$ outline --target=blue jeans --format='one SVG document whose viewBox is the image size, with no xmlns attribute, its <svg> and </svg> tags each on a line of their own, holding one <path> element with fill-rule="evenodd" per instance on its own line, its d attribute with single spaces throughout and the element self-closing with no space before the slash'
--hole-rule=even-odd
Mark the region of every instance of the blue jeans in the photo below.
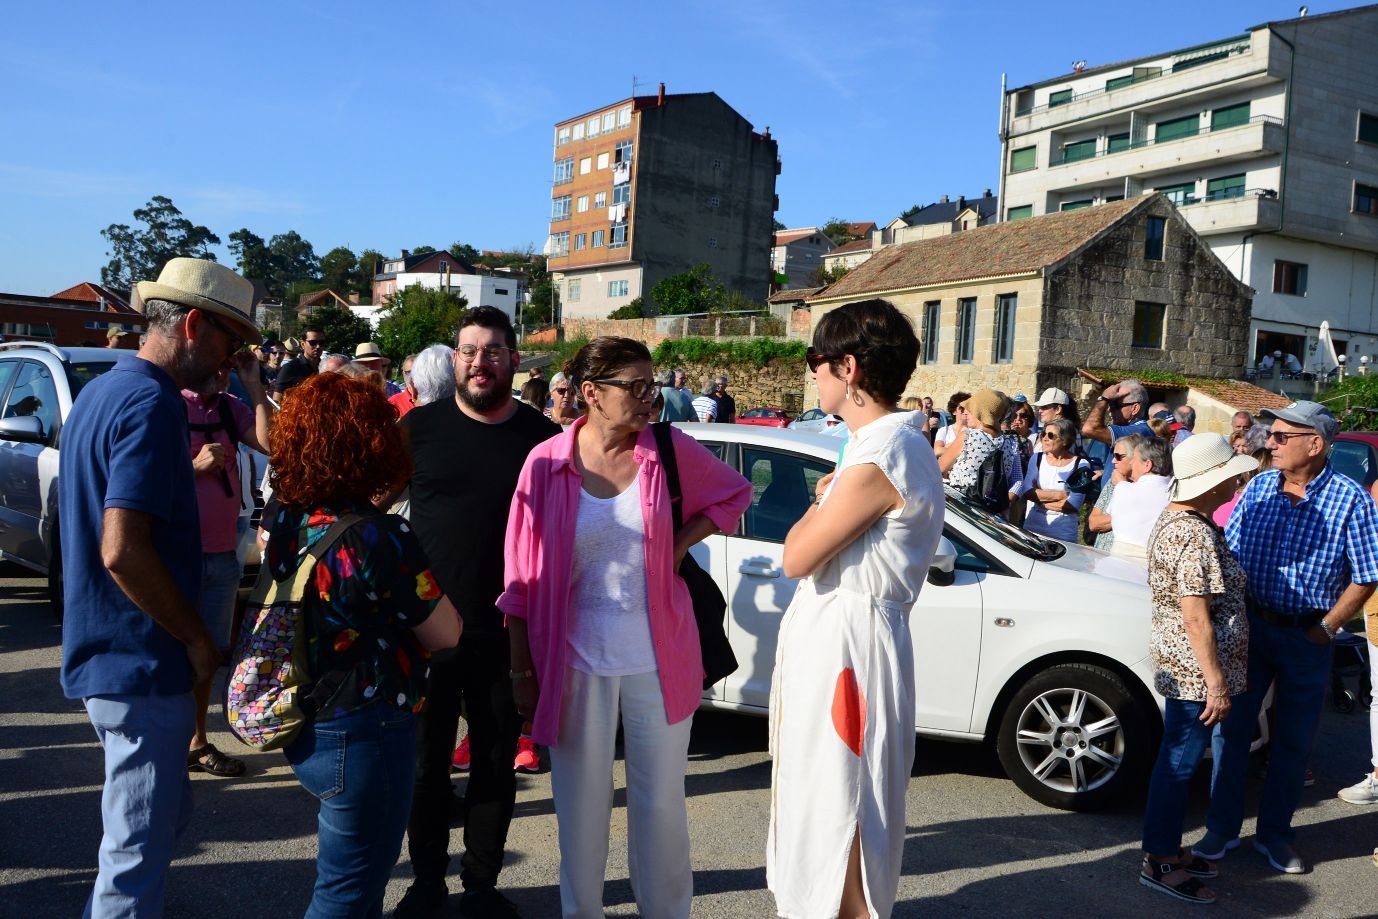
<svg viewBox="0 0 1378 919">
<path fill-rule="evenodd" d="M 1149 787 L 1143 835 L 1143 851 L 1156 856 L 1175 856 L 1181 847 L 1182 828 L 1191 778 L 1211 743 L 1212 730 L 1198 719 L 1205 707 L 1205 702 L 1168 698 L 1165 707 L 1163 737 Z"/>
<path fill-rule="evenodd" d="M 233 616 L 242 569 L 234 552 L 203 553 L 199 612 L 208 629 L 217 648 L 223 652 L 233 647 L 236 636 L 231 635 Z"/>
<path fill-rule="evenodd" d="M 1319 645 L 1306 637 L 1304 628 L 1271 625 L 1251 614 L 1249 618 L 1248 691 L 1234 698 L 1232 710 L 1213 738 L 1214 765 L 1211 802 L 1206 824 L 1213 833 L 1227 839 L 1238 838 L 1243 819 L 1245 787 L 1249 753 L 1262 700 L 1270 686 L 1276 682 L 1275 700 L 1276 726 L 1270 741 L 1268 768 L 1258 810 L 1257 838 L 1266 845 L 1291 844 L 1296 834 L 1290 825 L 1302 791 L 1304 776 L 1318 726 L 1332 663 L 1331 645 Z"/>
<path fill-rule="evenodd" d="M 387 881 L 399 855 L 410 810 L 415 774 L 415 715 L 383 702 L 377 702 L 336 719 L 308 724 L 284 752 L 302 786 L 319 800 L 317 879 L 306 919 L 333 917 L 381 917 Z"/>
<path fill-rule="evenodd" d="M 187 744 L 195 729 L 195 703 L 190 693 L 169 696 L 112 695 L 87 697 L 84 703 L 104 751 L 105 777 L 102 799 L 103 834 L 98 854 L 98 876 L 84 912 L 85 917 L 162 916 L 166 876 L 176 840 L 191 819 L 192 797 L 186 762 Z"/>
</svg>

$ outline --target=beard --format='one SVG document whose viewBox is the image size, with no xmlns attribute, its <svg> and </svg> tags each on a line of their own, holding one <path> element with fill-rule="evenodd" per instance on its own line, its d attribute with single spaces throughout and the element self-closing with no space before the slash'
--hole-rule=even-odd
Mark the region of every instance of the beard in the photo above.
<svg viewBox="0 0 1378 919">
<path fill-rule="evenodd" d="M 188 351 L 181 354 L 177 362 L 177 383 L 181 388 L 208 395 L 208 388 L 221 366 L 220 364 L 207 364 L 204 358 L 193 351 Z"/>
<path fill-rule="evenodd" d="M 474 371 L 467 372 L 465 380 L 456 379 L 456 395 L 459 400 L 475 411 L 485 413 L 501 408 L 512 400 L 511 387 L 514 372 L 509 364 L 502 366 L 496 366 L 484 371 L 493 384 L 489 390 L 476 392 L 471 390 L 468 378 Z"/>
</svg>

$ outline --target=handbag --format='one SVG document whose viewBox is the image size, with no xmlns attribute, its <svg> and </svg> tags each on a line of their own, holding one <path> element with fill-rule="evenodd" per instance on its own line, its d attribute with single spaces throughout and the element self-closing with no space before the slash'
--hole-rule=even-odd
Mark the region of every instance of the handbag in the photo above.
<svg viewBox="0 0 1378 919">
<path fill-rule="evenodd" d="M 689 592 L 697 625 L 704 672 L 704 689 L 738 670 L 739 664 L 725 633 L 726 600 L 711 575 L 700 566 L 690 553 L 686 553 L 678 571 Z M 683 528 L 681 482 L 669 422 L 656 422 L 652 427 L 659 455 L 665 469 L 672 510 L 673 530 L 676 534 Z"/>
<path fill-rule="evenodd" d="M 303 599 L 314 578 L 315 566 L 352 526 L 365 518 L 354 512 L 340 517 L 300 559 L 295 572 L 279 581 L 274 579 L 268 564 L 264 564 L 246 606 L 241 630 L 232 659 L 235 663 L 228 682 L 224 710 L 231 733 L 248 746 L 264 751 L 286 747 L 347 679 L 350 671 L 329 671 L 313 681 L 306 664 L 310 625 L 304 622 Z"/>
</svg>

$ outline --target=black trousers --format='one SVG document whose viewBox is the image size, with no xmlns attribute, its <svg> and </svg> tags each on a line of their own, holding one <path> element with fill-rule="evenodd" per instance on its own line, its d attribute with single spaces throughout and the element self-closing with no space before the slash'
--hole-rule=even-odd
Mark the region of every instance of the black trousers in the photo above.
<svg viewBox="0 0 1378 919">
<path fill-rule="evenodd" d="M 415 790 L 408 830 L 408 850 L 414 873 L 419 881 L 443 881 L 449 864 L 451 761 L 461 709 L 467 717 L 471 764 L 463 805 L 464 845 L 461 879 L 465 890 L 495 886 L 503 861 L 505 844 L 515 805 L 516 783 L 512 760 L 522 724 L 514 705 L 510 675 L 510 645 L 505 631 L 492 635 L 463 635 L 453 659 L 432 663 L 427 704 L 417 721 L 417 766 Z"/>
</svg>

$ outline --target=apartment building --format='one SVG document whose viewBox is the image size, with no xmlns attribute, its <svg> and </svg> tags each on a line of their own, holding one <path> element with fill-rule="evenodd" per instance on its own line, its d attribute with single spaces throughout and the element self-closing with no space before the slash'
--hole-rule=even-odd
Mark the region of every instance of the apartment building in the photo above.
<svg viewBox="0 0 1378 919">
<path fill-rule="evenodd" d="M 767 130 L 759 133 L 715 93 L 665 94 L 663 83 L 656 95 L 630 97 L 555 125 L 550 232 L 545 250 L 564 318 L 602 318 L 640 296 L 645 304 L 658 281 L 705 262 L 724 286 L 760 302 L 766 300 L 769 280 L 765 270 L 772 238 L 776 178 L 780 168 L 777 144 Z"/>
<path fill-rule="evenodd" d="M 1002 107 L 1001 219 L 1006 221 L 1093 206 L 1154 192 L 1163 193 L 1237 277 L 1256 291 L 1248 342 L 1249 366 L 1272 351 L 1296 354 L 1306 367 L 1316 363 L 1319 326 L 1328 320 L 1339 352 L 1351 360 L 1378 355 L 1378 53 L 1378 5 L 1261 24 L 1226 39 L 1116 64 L 1092 67 L 1004 92 Z"/>
</svg>

